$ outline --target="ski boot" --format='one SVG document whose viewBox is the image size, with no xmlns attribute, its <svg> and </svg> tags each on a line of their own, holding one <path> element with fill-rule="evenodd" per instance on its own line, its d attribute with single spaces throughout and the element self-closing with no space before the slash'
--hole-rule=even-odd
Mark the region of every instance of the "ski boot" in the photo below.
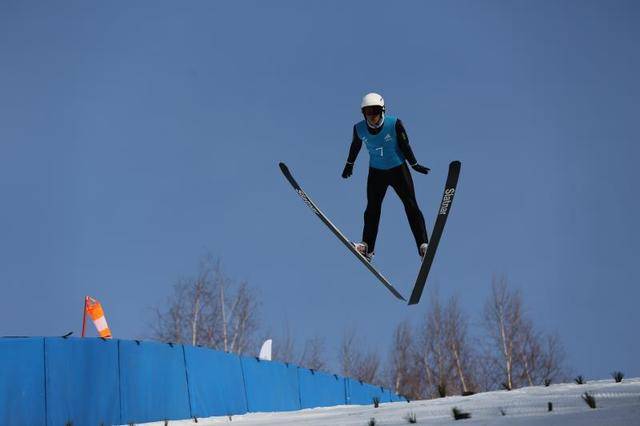
<svg viewBox="0 0 640 426">
<path fill-rule="evenodd" d="M 371 262 L 373 257 L 374 253 L 368 251 L 368 244 L 364 242 L 359 242 L 361 243 L 352 243 L 357 251 L 368 261 Z"/>
<path fill-rule="evenodd" d="M 419 254 L 422 259 L 425 257 L 427 251 L 428 243 L 422 243 L 419 248 Z"/>
</svg>

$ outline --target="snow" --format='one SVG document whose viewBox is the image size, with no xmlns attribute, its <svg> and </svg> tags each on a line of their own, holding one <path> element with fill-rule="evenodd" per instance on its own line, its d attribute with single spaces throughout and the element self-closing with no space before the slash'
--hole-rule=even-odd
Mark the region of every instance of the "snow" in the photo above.
<svg viewBox="0 0 640 426">
<path fill-rule="evenodd" d="M 227 416 L 198 419 L 198 426 L 226 424 L 258 425 L 368 425 L 371 418 L 375 418 L 375 425 L 408 425 L 406 418 L 409 413 L 414 413 L 418 424 L 439 425 L 453 423 L 452 407 L 471 414 L 471 419 L 461 420 L 462 425 L 570 425 L 600 426 L 605 425 L 640 425 L 640 377 L 616 383 L 612 380 L 593 381 L 582 385 L 572 384 L 559 384 L 546 387 L 540 386 L 524 388 L 511 391 L 498 391 L 482 393 L 466 397 L 458 396 L 429 400 L 380 404 L 377 409 L 372 406 L 340 406 L 302 410 L 293 412 L 265 413 L 254 413 L 233 416 L 231 422 Z M 590 409 L 581 397 L 586 391 L 596 398 L 597 409 Z M 194 425 L 194 420 L 170 421 L 171 425 Z M 553 412 L 548 412 L 548 402 L 553 403 Z M 147 424 L 160 426 L 165 422 Z"/>
</svg>

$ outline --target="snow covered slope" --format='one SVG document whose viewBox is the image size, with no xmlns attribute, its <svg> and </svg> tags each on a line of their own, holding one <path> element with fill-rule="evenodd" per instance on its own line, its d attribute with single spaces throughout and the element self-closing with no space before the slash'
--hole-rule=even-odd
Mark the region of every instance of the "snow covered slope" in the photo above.
<svg viewBox="0 0 640 426">
<path fill-rule="evenodd" d="M 413 413 L 418 424 L 427 425 L 457 424 L 466 425 L 485 425 L 489 424 L 508 425 L 586 425 L 590 426 L 617 425 L 640 425 L 640 377 L 616 383 L 612 380 L 593 381 L 583 385 L 571 384 L 560 384 L 547 387 L 532 387 L 509 391 L 488 392 L 466 397 L 457 396 L 430 400 L 382 404 L 377 409 L 372 406 L 342 406 L 276 413 L 254 413 L 232 417 L 232 421 L 227 417 L 218 417 L 198 420 L 197 426 L 225 424 L 258 425 L 367 425 L 373 417 L 376 425 L 408 425 L 407 416 Z M 454 423 L 452 412 L 453 407 L 471 414 L 471 418 Z M 596 409 L 590 409 L 581 397 L 586 391 L 596 398 Z M 194 425 L 193 419 L 168 423 L 172 425 Z M 553 403 L 553 412 L 548 411 L 548 402 Z"/>
</svg>

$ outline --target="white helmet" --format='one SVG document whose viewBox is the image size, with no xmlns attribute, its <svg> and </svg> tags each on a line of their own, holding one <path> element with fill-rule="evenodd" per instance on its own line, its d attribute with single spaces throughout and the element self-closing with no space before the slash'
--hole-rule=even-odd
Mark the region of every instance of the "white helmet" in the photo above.
<svg viewBox="0 0 640 426">
<path fill-rule="evenodd" d="M 368 106 L 377 106 L 382 107 L 383 111 L 384 111 L 385 106 L 384 104 L 384 100 L 380 94 L 374 93 L 373 92 L 367 94 L 363 97 L 361 105 L 361 109 Z"/>
<path fill-rule="evenodd" d="M 385 117 L 385 109 L 384 100 L 381 95 L 372 92 L 364 96 L 361 103 L 361 110 L 366 122 L 368 126 L 375 129 L 379 128 L 383 125 Z M 379 110 L 375 114 L 380 113 L 380 120 L 376 123 L 372 123 L 367 116 L 365 112 L 365 108 L 372 108 L 373 106 L 374 112 L 377 108 Z"/>
</svg>

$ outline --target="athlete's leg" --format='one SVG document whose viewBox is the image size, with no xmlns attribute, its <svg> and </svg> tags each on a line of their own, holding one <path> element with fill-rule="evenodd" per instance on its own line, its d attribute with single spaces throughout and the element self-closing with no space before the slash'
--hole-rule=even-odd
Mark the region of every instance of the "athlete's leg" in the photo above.
<svg viewBox="0 0 640 426">
<path fill-rule="evenodd" d="M 390 174 L 390 183 L 393 188 L 403 203 L 408 220 L 418 248 L 420 251 L 420 245 L 428 242 L 426 227 L 424 218 L 417 203 L 412 176 L 405 162 L 402 165 L 389 170 Z"/>
<path fill-rule="evenodd" d="M 377 236 L 382 204 L 388 185 L 387 171 L 373 168 L 369 168 L 367 184 L 367 205 L 364 216 L 363 242 L 367 243 L 369 252 L 373 253 Z"/>
</svg>

